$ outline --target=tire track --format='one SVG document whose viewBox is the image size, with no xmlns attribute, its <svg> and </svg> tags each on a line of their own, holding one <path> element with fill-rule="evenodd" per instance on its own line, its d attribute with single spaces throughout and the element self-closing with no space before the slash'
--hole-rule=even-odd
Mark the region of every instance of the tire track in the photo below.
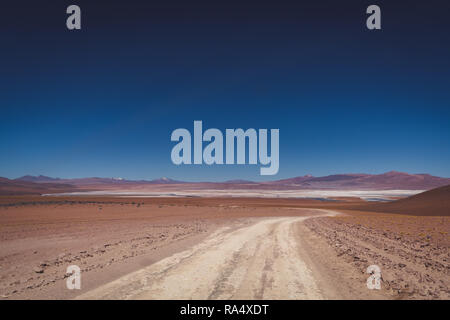
<svg viewBox="0 0 450 320">
<path fill-rule="evenodd" d="M 149 266 L 79 296 L 78 299 L 323 299 L 323 295 L 317 286 L 311 271 L 300 255 L 294 229 L 295 224 L 309 217 L 290 217 L 259 219 L 254 223 L 235 230 L 226 227 L 216 231 L 204 241 L 188 250 L 173 255 Z M 324 210 L 324 215 L 332 215 Z"/>
</svg>

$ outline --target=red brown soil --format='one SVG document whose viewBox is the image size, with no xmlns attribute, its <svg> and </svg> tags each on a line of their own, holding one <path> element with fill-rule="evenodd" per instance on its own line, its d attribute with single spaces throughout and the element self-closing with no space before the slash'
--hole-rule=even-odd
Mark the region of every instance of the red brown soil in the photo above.
<svg viewBox="0 0 450 320">
<path fill-rule="evenodd" d="M 347 211 L 345 215 L 333 217 L 311 219 L 305 220 L 305 225 L 319 236 L 327 241 L 337 254 L 355 267 L 362 276 L 369 265 L 378 265 L 382 272 L 382 286 L 393 294 L 397 299 L 450 299 L 450 258 L 449 254 L 450 240 L 450 217 L 411 216 L 381 213 L 372 213 L 353 211 Z"/>
<path fill-rule="evenodd" d="M 255 206 L 244 206 L 228 203 L 221 198 L 214 202 L 209 199 L 203 203 L 201 199 L 132 199 L 110 198 L 73 198 L 69 199 L 38 197 L 1 198 L 0 213 L 0 296 L 4 298 L 20 299 L 25 298 L 70 298 L 79 293 L 67 290 L 64 281 L 66 267 L 72 264 L 81 266 L 83 277 L 83 290 L 88 290 L 98 285 L 143 267 L 192 245 L 221 225 L 226 224 L 231 226 L 244 223 L 246 218 L 254 217 L 295 216 L 306 213 L 286 208 Z"/>
<path fill-rule="evenodd" d="M 450 216 L 450 185 L 441 187 L 431 190 L 406 198 L 386 203 L 376 203 L 366 204 L 359 206 L 355 206 L 354 208 L 366 211 L 398 213 L 407 215 L 424 216 Z"/>
<path fill-rule="evenodd" d="M 13 207 L 41 205 L 54 205 L 65 204 L 69 205 L 86 204 L 137 204 L 160 205 L 215 206 L 229 206 L 262 207 L 314 208 L 331 209 L 347 209 L 357 207 L 367 202 L 356 198 L 343 198 L 341 202 L 322 201 L 318 200 L 286 198 L 288 199 L 272 198 L 251 198 L 237 197 L 233 198 L 217 197 L 210 197 L 206 198 L 196 197 L 190 197 L 186 198 L 178 197 L 151 197 L 147 198 L 131 197 L 91 196 L 14 196 L 0 197 L 0 207 Z"/>
<path fill-rule="evenodd" d="M 344 212 L 346 216 L 307 219 L 299 228 L 299 234 L 305 234 L 305 247 L 309 246 L 312 260 L 330 274 L 342 279 L 339 283 L 348 293 L 348 297 L 358 298 L 358 291 L 353 289 L 355 282 L 364 288 L 365 270 L 370 263 L 381 266 L 383 277 L 383 290 L 387 290 L 391 298 L 449 299 L 449 217 L 408 216 L 395 214 L 362 212 L 354 209 L 362 206 L 364 202 L 355 198 L 340 202 L 328 202 L 294 199 L 228 198 L 143 198 L 18 196 L 0 198 L 0 295 L 4 298 L 71 298 L 75 294 L 65 288 L 65 268 L 71 264 L 80 265 L 83 273 L 83 290 L 88 290 L 148 265 L 198 242 L 220 225 L 242 225 L 250 218 L 259 217 L 295 216 L 314 213 L 298 209 L 307 208 L 322 208 Z"/>
</svg>

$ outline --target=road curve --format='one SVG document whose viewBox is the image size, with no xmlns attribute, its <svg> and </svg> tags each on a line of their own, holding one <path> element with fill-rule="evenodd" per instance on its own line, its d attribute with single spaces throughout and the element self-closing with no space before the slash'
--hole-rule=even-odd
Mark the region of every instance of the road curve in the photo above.
<svg viewBox="0 0 450 320">
<path fill-rule="evenodd" d="M 78 296 L 77 299 L 324 299 L 309 268 L 300 255 L 298 240 L 294 227 L 297 223 L 309 217 L 295 217 L 267 218 L 235 230 L 230 227 L 225 227 L 216 231 L 201 243 L 185 251 L 173 255 L 149 266 Z M 325 215 L 334 215 L 334 212 L 323 210 Z"/>
</svg>

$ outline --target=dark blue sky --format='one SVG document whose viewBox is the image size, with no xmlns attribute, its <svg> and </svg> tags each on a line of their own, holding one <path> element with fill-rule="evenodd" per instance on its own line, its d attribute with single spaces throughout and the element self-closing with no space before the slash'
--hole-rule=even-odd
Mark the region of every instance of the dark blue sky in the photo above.
<svg viewBox="0 0 450 320">
<path fill-rule="evenodd" d="M 450 5 L 448 1 L 272 1 L 269 5 L 262 1 L 245 2 L 219 1 L 21 1 L 5 4 L 1 10 L 0 29 L 1 44 L 0 109 L 0 176 L 12 178 L 27 174 L 40 174 L 63 177 L 103 176 L 148 179 L 164 176 L 186 180 L 275 179 L 307 174 L 320 175 L 348 172 L 379 173 L 392 170 L 431 174 L 450 177 Z M 277 176 L 263 177 L 259 175 L 259 166 L 174 166 L 170 158 L 171 147 L 170 134 L 176 128 L 193 129 L 193 120 L 203 120 L 203 128 L 280 128 L 280 169 Z M 65 9 L 70 4 L 78 4 L 82 10 L 82 31 L 68 31 L 65 26 Z M 366 9 L 369 4 L 379 4 L 382 10 L 382 31 L 370 31 L 365 28 Z"/>
</svg>

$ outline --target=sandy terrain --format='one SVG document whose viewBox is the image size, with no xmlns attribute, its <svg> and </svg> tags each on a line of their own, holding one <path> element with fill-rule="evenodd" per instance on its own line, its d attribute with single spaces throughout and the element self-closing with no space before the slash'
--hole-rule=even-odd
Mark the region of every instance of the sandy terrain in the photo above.
<svg viewBox="0 0 450 320">
<path fill-rule="evenodd" d="M 172 204 L 166 201 L 143 203 L 133 200 L 115 199 L 79 199 L 68 202 L 38 201 L 34 198 L 26 199 L 20 197 L 4 199 L 0 209 L 0 297 L 5 298 L 71 298 L 80 293 L 65 289 L 66 267 L 73 264 L 81 266 L 83 277 L 83 287 L 81 291 L 85 291 L 151 264 L 161 259 L 188 248 L 199 242 L 216 229 L 225 225 L 229 227 L 240 225 L 248 218 L 292 215 L 291 210 L 280 208 L 263 208 L 228 205 L 219 202 L 200 205 L 198 201 L 190 205 Z"/>
<path fill-rule="evenodd" d="M 169 257 L 152 265 L 78 297 L 82 299 L 271 299 L 323 299 L 327 292 L 323 292 L 317 285 L 311 271 L 300 254 L 299 246 L 294 228 L 297 223 L 306 219 L 306 217 L 289 217 L 285 218 L 267 218 L 235 230 L 225 227 L 218 230 L 197 246 Z"/>
<path fill-rule="evenodd" d="M 362 204 L 359 209 L 363 211 L 371 211 L 385 213 L 385 212 L 406 214 L 409 216 L 413 215 L 418 216 L 450 216 L 450 185 L 448 185 L 427 191 L 410 197 L 391 202 L 381 203 Z"/>
<path fill-rule="evenodd" d="M 31 298 L 61 298 L 70 297 L 74 294 L 65 288 L 64 279 L 67 266 L 73 264 L 80 266 L 85 278 L 84 287 L 88 288 L 123 272 L 129 272 L 158 260 L 166 254 L 176 251 L 201 239 L 202 235 L 215 226 L 213 222 L 206 222 L 200 219 L 174 219 L 169 216 L 163 217 L 168 208 L 142 208 L 135 205 L 87 205 L 69 206 L 65 205 L 0 209 L 0 237 L 1 242 L 0 255 L 0 294 L 4 297 Z M 107 272 L 103 272 L 105 268 L 109 268 Z"/>
<path fill-rule="evenodd" d="M 329 218 L 308 219 L 305 223 L 307 227 L 328 243 L 334 249 L 338 256 L 359 270 L 359 274 L 364 274 L 368 265 L 376 264 L 381 268 L 382 276 L 382 286 L 396 298 L 403 299 L 450 299 L 450 240 L 448 234 L 450 230 L 450 217 L 414 217 L 402 215 L 356 212 L 350 210 L 347 214 Z"/>
<path fill-rule="evenodd" d="M 160 198 L 62 197 L 0 197 L 0 298 L 7 299 L 137 298 L 227 298 L 300 299 L 304 298 L 331 299 L 441 299 L 449 297 L 449 266 L 448 217 L 420 217 L 352 211 L 348 209 L 362 204 L 359 199 L 346 199 L 340 202 L 286 199 L 230 198 Z M 365 269 L 371 264 L 377 264 L 382 268 L 383 281 L 381 290 L 367 290 Z M 73 264 L 80 265 L 82 272 L 82 290 L 68 290 L 66 286 L 66 267 Z M 336 210 L 343 214 L 330 217 Z"/>
</svg>

